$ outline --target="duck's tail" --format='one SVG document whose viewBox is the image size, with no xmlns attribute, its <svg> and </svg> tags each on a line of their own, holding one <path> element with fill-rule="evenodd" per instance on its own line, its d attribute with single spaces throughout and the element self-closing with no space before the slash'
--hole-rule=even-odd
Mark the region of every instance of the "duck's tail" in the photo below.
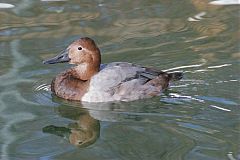
<svg viewBox="0 0 240 160">
<path fill-rule="evenodd" d="M 173 81 L 177 81 L 183 78 L 183 73 L 181 72 L 173 72 L 171 73 L 163 72 L 156 77 L 152 79 L 145 84 L 149 85 L 162 87 L 161 88 L 162 90 L 167 88 L 169 86 L 169 82 Z"/>
<path fill-rule="evenodd" d="M 153 86 L 154 90 L 146 90 L 146 95 L 154 96 L 159 95 L 160 92 L 168 88 L 169 84 L 171 81 L 175 81 L 179 80 L 183 78 L 183 73 L 181 72 L 173 72 L 171 73 L 163 72 L 161 73 L 156 77 L 150 80 L 146 83 L 143 85 L 147 85 L 145 86 L 149 87 L 149 85 Z M 156 90 L 157 88 L 157 92 Z"/>
<path fill-rule="evenodd" d="M 183 73 L 181 72 L 175 72 L 171 73 L 168 73 L 169 80 L 172 81 L 177 81 L 183 78 Z"/>
</svg>

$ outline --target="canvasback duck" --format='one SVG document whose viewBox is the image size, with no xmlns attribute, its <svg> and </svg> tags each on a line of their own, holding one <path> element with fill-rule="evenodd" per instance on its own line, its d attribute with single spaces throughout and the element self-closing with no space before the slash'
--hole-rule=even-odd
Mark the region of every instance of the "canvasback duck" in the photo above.
<svg viewBox="0 0 240 160">
<path fill-rule="evenodd" d="M 179 80 L 184 76 L 181 72 L 169 73 L 161 71 L 156 69 L 144 67 L 130 63 L 124 62 L 114 62 L 107 64 L 101 65 L 101 57 L 99 49 L 93 40 L 87 37 L 83 37 L 75 41 L 71 44 L 59 55 L 43 62 L 45 64 L 50 64 L 68 62 L 75 65 L 75 66 L 61 73 L 54 78 L 51 85 L 51 91 L 59 97 L 69 100 L 74 100 L 90 102 L 98 102 L 121 101 L 131 101 L 139 99 L 148 98 L 159 95 L 168 87 L 170 81 Z"/>
</svg>

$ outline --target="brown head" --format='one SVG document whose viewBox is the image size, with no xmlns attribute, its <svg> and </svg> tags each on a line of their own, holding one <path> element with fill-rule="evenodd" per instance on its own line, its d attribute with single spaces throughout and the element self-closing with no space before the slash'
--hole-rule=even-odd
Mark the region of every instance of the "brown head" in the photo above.
<svg viewBox="0 0 240 160">
<path fill-rule="evenodd" d="M 87 37 L 85 37 L 77 40 L 70 44 L 62 53 L 55 57 L 50 59 L 43 62 L 45 64 L 51 64 L 68 62 L 71 64 L 76 64 L 77 66 L 73 68 L 75 73 L 76 74 L 80 74 L 75 77 L 80 78 L 83 80 L 87 80 L 91 78 L 91 76 L 98 72 L 101 63 L 101 59 L 100 50 L 92 39 Z"/>
</svg>

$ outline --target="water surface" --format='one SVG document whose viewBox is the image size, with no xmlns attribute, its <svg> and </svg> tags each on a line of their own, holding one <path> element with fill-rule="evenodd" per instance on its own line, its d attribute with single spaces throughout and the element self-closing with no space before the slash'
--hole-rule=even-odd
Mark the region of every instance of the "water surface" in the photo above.
<svg viewBox="0 0 240 160">
<path fill-rule="evenodd" d="M 206 0 L 164 1 L 92 1 L 44 0 L 34 1 L 26 0 L 20 1 L 14 0 L 8 1 L 0 0 L 0 116 L 0 147 L 1 159 L 11 160 L 56 159 L 72 160 L 79 159 L 126 160 L 124 159 L 169 160 L 185 159 L 190 160 L 233 160 L 240 159 L 239 150 L 239 134 L 240 130 L 239 121 L 239 92 L 239 60 L 240 56 L 239 47 L 239 4 L 219 5 Z M 72 102 L 65 101 L 52 95 L 48 88 L 52 78 L 61 71 L 70 66 L 66 64 L 50 65 L 43 65 L 42 60 L 55 55 L 80 36 L 87 36 L 93 38 L 101 49 L 103 63 L 115 61 L 126 61 L 151 67 L 155 67 L 168 71 L 184 71 L 184 78 L 179 82 L 172 84 L 170 89 L 163 93 L 161 97 L 125 103 L 105 103 L 95 104 Z"/>
</svg>

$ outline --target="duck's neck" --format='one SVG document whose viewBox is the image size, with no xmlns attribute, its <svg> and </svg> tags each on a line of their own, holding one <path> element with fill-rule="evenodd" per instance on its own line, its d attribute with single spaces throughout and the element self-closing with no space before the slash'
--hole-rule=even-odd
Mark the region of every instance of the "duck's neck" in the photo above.
<svg viewBox="0 0 240 160">
<path fill-rule="evenodd" d="M 84 81 L 89 80 L 90 80 L 92 76 L 93 76 L 97 73 L 99 72 L 100 65 L 94 65 L 86 63 L 82 63 L 82 64 L 76 66 L 72 68 L 71 67 L 72 73 L 72 75 L 73 77 Z"/>
</svg>

